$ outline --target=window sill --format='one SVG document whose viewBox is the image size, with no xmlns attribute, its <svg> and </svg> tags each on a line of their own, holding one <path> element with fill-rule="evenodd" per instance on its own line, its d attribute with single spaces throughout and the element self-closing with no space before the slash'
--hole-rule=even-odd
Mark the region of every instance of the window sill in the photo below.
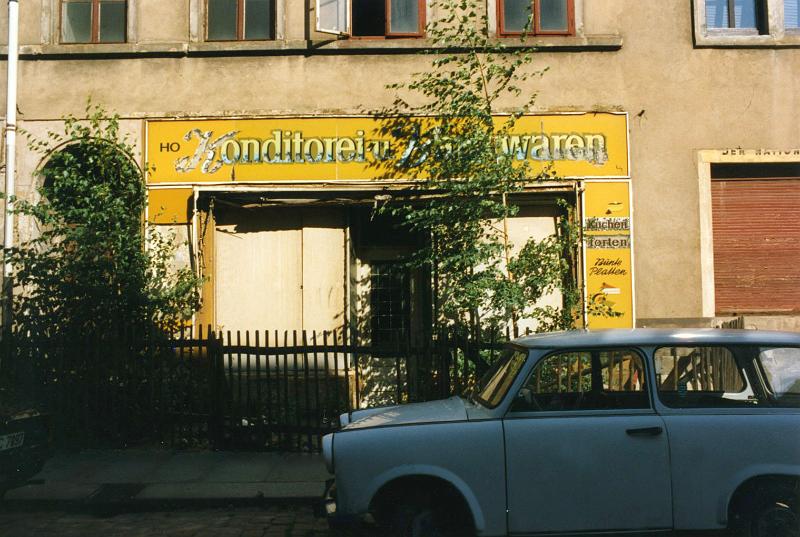
<svg viewBox="0 0 800 537">
<path fill-rule="evenodd" d="M 284 51 L 306 51 L 308 47 L 306 40 L 273 40 L 271 41 L 243 41 L 188 43 L 182 42 L 137 44 L 129 43 L 107 44 L 67 44 L 45 45 L 24 45 L 20 47 L 20 58 L 25 59 L 97 58 L 136 57 L 179 57 L 195 55 L 199 56 L 272 54 Z M 1 46 L 0 56 L 7 57 L 7 46 Z"/>
<path fill-rule="evenodd" d="M 794 29 L 790 29 L 782 34 L 760 35 L 743 35 L 740 33 L 728 33 L 724 31 L 714 31 L 696 35 L 695 42 L 695 48 L 800 48 L 800 34 Z"/>
<path fill-rule="evenodd" d="M 495 41 L 503 44 L 509 49 L 532 49 L 555 52 L 561 51 L 568 52 L 593 51 L 613 51 L 621 49 L 623 41 L 621 36 L 613 35 L 594 35 L 590 36 L 541 36 L 522 39 L 517 37 L 499 38 Z M 443 49 L 432 40 L 424 38 L 409 38 L 405 39 L 359 39 L 315 40 L 310 42 L 310 49 L 321 51 L 332 51 L 350 52 L 369 51 L 377 53 L 381 51 L 392 52 L 402 52 Z"/>
<path fill-rule="evenodd" d="M 161 43 L 145 44 L 123 43 L 101 43 L 97 44 L 63 44 L 41 45 L 22 45 L 19 50 L 19 54 L 22 59 L 42 59 L 66 57 L 104 57 L 137 56 L 179 56 L 185 54 L 185 45 L 178 43 Z M 7 46 L 3 46 L 0 51 L 3 56 L 7 56 Z"/>
<path fill-rule="evenodd" d="M 186 47 L 189 55 L 245 55 L 263 53 L 273 53 L 283 51 L 304 51 L 308 48 L 307 41 L 303 40 L 282 40 L 244 41 L 210 41 L 194 43 L 189 43 Z"/>
<path fill-rule="evenodd" d="M 357 39 L 293 40 L 214 42 L 187 43 L 181 42 L 136 44 L 132 43 L 22 45 L 19 50 L 20 59 L 26 60 L 131 58 L 203 56 L 246 56 L 294 54 L 406 54 L 426 50 L 444 50 L 431 39 L 406 38 L 402 39 Z M 530 37 L 523 40 L 516 38 L 498 38 L 497 43 L 503 43 L 509 50 L 532 49 L 547 52 L 615 51 L 621 49 L 624 40 L 619 35 L 592 35 L 588 36 L 550 36 Z M 0 59 L 7 58 L 8 46 L 0 46 Z M 800 34 L 793 37 L 800 46 Z"/>
</svg>

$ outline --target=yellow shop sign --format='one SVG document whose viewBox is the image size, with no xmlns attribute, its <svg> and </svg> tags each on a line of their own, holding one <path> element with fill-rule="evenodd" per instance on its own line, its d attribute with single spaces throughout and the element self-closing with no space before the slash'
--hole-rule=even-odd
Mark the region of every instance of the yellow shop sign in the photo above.
<svg viewBox="0 0 800 537">
<path fill-rule="evenodd" d="M 202 183 L 304 181 L 413 180 L 424 153 L 413 138 L 398 139 L 391 135 L 385 120 L 363 117 L 190 120 L 152 120 L 147 122 L 146 161 L 150 169 L 149 183 Z M 573 114 L 530 115 L 518 119 L 513 132 L 499 140 L 498 150 L 530 163 L 534 173 L 549 167 L 557 176 L 573 178 L 628 177 L 628 139 L 626 114 L 582 113 Z M 504 122 L 504 116 L 497 116 L 497 123 Z M 420 126 L 424 129 L 425 119 L 420 117 Z"/>
<path fill-rule="evenodd" d="M 634 326 L 634 298 L 631 233 L 630 181 L 586 181 L 583 195 L 583 214 L 586 300 L 589 306 L 603 306 L 594 311 L 590 308 L 587 322 L 590 329 L 611 328 L 629 328 Z M 596 311 L 604 311 L 605 307 L 614 315 L 598 315 Z"/>
</svg>

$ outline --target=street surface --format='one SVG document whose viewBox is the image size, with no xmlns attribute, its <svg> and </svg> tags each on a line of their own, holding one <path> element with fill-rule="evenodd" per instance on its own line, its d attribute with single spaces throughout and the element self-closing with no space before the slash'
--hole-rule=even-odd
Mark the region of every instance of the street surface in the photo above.
<svg viewBox="0 0 800 537">
<path fill-rule="evenodd" d="M 0 512 L 0 537 L 331 537 L 383 537 L 375 531 L 336 531 L 328 529 L 325 519 L 316 517 L 311 506 L 288 505 L 259 508 L 242 508 L 169 511 L 121 514 L 107 517 L 54 511 L 34 512 Z M 695 534 L 681 534 L 681 537 L 710 537 L 708 533 Z M 712 535 L 723 537 L 717 532 Z"/>
<path fill-rule="evenodd" d="M 87 514 L 56 512 L 0 512 L 0 537 L 228 537 L 350 537 L 355 534 L 346 534 L 329 530 L 325 519 L 316 517 L 311 506 L 272 506 L 264 508 L 245 508 L 206 510 L 182 510 L 126 514 L 107 517 L 99 517 Z"/>
</svg>

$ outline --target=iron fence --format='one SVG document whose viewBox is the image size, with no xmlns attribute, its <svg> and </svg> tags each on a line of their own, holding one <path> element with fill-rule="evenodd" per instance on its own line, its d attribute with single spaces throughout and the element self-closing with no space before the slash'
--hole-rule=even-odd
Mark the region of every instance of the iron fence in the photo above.
<svg viewBox="0 0 800 537">
<path fill-rule="evenodd" d="M 219 332 L 204 329 L 167 336 L 157 333 L 138 334 L 129 329 L 102 336 L 34 339 L 23 334 L 6 334 L 2 341 L 1 385 L 17 399 L 52 413 L 55 439 L 59 445 L 90 447 L 122 447 L 151 444 L 182 448 L 319 451 L 322 436 L 337 428 L 339 414 L 362 408 L 409 403 L 447 397 L 469 388 L 496 357 L 505 338 L 495 331 L 479 341 L 443 333 L 396 340 L 379 346 L 361 342 L 358 335 L 342 329 L 334 332 L 277 331 Z"/>
<path fill-rule="evenodd" d="M 729 320 L 721 322 L 718 326 L 718 328 L 727 329 L 745 329 L 745 320 L 744 316 L 739 316 Z"/>
</svg>

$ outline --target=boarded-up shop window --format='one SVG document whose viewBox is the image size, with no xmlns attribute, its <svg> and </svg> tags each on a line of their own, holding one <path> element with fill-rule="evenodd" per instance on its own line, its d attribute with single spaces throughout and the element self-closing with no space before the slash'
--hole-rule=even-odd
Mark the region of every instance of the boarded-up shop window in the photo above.
<svg viewBox="0 0 800 537">
<path fill-rule="evenodd" d="M 712 164 L 711 172 L 714 266 L 716 312 L 722 315 L 737 313 L 787 313 L 800 311 L 800 225 L 800 163 L 777 164 Z"/>
</svg>

